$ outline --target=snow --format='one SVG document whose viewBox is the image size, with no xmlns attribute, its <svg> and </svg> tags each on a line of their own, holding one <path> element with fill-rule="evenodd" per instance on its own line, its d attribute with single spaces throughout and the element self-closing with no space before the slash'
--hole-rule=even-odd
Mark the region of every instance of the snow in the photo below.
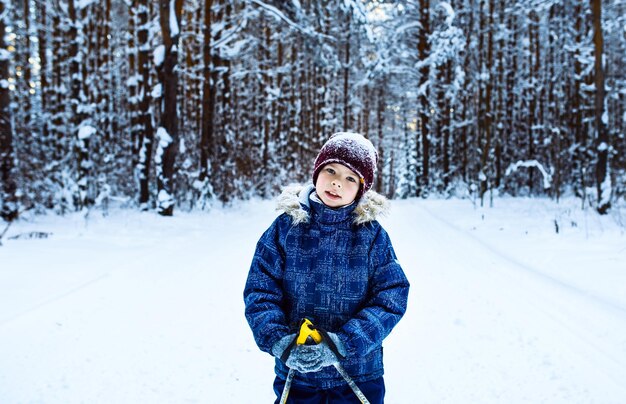
<svg viewBox="0 0 626 404">
<path fill-rule="evenodd" d="M 159 146 L 164 149 L 165 148 L 173 141 L 172 137 L 169 134 L 166 129 L 162 127 L 158 127 L 156 134 L 157 139 L 159 139 Z"/>
<path fill-rule="evenodd" d="M 153 60 L 156 67 L 161 66 L 164 60 L 165 56 L 165 46 L 163 45 L 159 45 L 154 49 L 153 56 Z"/>
<path fill-rule="evenodd" d="M 180 31 L 177 18 L 175 4 L 175 0 L 170 0 L 169 11 L 169 17 L 170 35 L 172 38 L 178 36 Z"/>
<path fill-rule="evenodd" d="M 139 74 L 135 74 L 128 77 L 126 84 L 129 87 L 138 85 L 138 83 L 143 81 L 143 77 Z"/>
<path fill-rule="evenodd" d="M 76 8 L 79 10 L 81 10 L 87 7 L 96 2 L 96 0 L 79 0 L 76 4 Z"/>
<path fill-rule="evenodd" d="M 97 132 L 97 129 L 92 126 L 88 125 L 87 125 L 80 127 L 78 133 L 78 138 L 82 140 L 90 138 L 91 136 Z"/>
<path fill-rule="evenodd" d="M 442 2 L 438 4 L 444 11 L 446 16 L 446 20 L 445 22 L 446 26 L 451 26 L 454 20 L 455 16 L 455 12 L 450 4 L 446 2 Z"/>
<path fill-rule="evenodd" d="M 220 55 L 225 58 L 229 59 L 230 58 L 236 58 L 242 53 L 242 49 L 248 44 L 248 40 L 243 39 L 235 42 L 229 46 L 224 45 L 220 46 Z"/>
<path fill-rule="evenodd" d="M 11 53 L 5 49 L 0 49 L 0 61 L 4 61 L 12 59 L 11 58 Z"/>
<path fill-rule="evenodd" d="M 162 85 L 161 83 L 157 83 L 153 88 L 151 92 L 151 97 L 155 99 L 157 99 L 161 97 L 162 95 Z"/>
<path fill-rule="evenodd" d="M 377 152 L 370 140 L 369 140 L 360 134 L 352 132 L 337 132 L 331 136 L 331 137 L 326 143 L 324 147 L 328 147 L 330 149 L 340 147 L 345 150 L 349 150 L 353 155 L 357 156 L 359 160 L 363 161 L 367 160 L 375 163 L 377 160 Z M 359 146 L 358 148 L 351 145 L 355 144 Z"/>
<path fill-rule="evenodd" d="M 417 21 L 413 21 L 400 26 L 395 30 L 396 34 L 399 34 L 404 32 L 405 31 L 413 29 L 420 29 L 422 25 L 421 24 L 421 23 Z"/>
<path fill-rule="evenodd" d="M 156 138 L 158 139 L 157 148 L 154 158 L 155 163 L 159 166 L 161 164 L 164 151 L 169 145 L 173 140 L 165 128 L 159 126 L 156 132 Z"/>
<path fill-rule="evenodd" d="M 155 213 L 112 209 L 106 217 L 94 209 L 86 220 L 84 214 L 27 217 L 11 225 L 0 250 L 0 394 L 3 403 L 231 403 L 272 402 L 273 359 L 257 349 L 243 314 L 243 287 L 256 242 L 276 215 L 273 202 L 255 200 L 203 213 L 177 212 L 176 217 L 162 217 Z M 620 211 L 615 207 L 612 215 L 599 216 L 592 210 L 581 211 L 578 199 L 560 201 L 496 198 L 493 208 L 476 208 L 467 200 L 420 200 L 392 201 L 392 213 L 382 220 L 412 286 L 407 314 L 385 342 L 387 403 L 445 403 L 626 403 L 626 260 L 626 234 L 616 223 Z M 47 239 L 10 238 L 33 232 L 51 233 Z"/>
<path fill-rule="evenodd" d="M 308 30 L 300 26 L 290 19 L 283 13 L 277 8 L 271 5 L 259 0 L 250 0 L 251 3 L 255 4 L 266 11 L 275 18 L 277 22 L 283 21 L 293 28 L 301 32 L 308 32 Z"/>
<path fill-rule="evenodd" d="M 612 183 L 611 179 L 610 170 L 607 165 L 607 171 L 603 181 L 600 185 L 600 193 L 601 191 L 600 199 L 597 206 L 606 206 L 611 203 L 612 187 Z"/>
<path fill-rule="evenodd" d="M 157 198 L 159 207 L 164 210 L 169 208 L 175 204 L 175 203 L 174 199 L 170 193 L 163 189 L 159 191 Z"/>
<path fill-rule="evenodd" d="M 529 168 L 533 167 L 539 170 L 542 175 L 543 181 L 543 185 L 544 189 L 550 189 L 552 181 L 552 176 L 544 167 L 541 163 L 536 160 L 529 160 L 527 161 L 519 161 L 510 165 L 506 170 L 505 175 L 508 176 L 517 171 L 521 167 Z"/>
</svg>

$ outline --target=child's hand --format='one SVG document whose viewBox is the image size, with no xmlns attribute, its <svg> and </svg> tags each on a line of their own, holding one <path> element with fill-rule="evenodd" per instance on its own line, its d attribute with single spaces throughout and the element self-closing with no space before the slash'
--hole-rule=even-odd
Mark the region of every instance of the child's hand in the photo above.
<svg viewBox="0 0 626 404">
<path fill-rule="evenodd" d="M 284 353 L 286 349 L 290 346 L 295 339 L 296 338 L 296 334 L 291 334 L 282 338 L 277 342 L 274 344 L 271 351 L 273 356 L 280 359 Z"/>
<path fill-rule="evenodd" d="M 324 333 L 325 336 L 333 342 L 329 345 L 324 339 L 320 344 L 306 345 L 295 345 L 296 334 L 291 334 L 284 337 L 274 344 L 272 348 L 272 354 L 276 357 L 284 361 L 287 366 L 302 373 L 316 372 L 339 361 L 338 355 L 344 357 L 346 352 L 341 342 L 336 334 L 332 333 Z M 287 353 L 285 351 L 291 347 L 291 351 Z M 289 355 L 286 359 L 283 356 Z M 330 345 L 335 345 L 332 349 Z"/>
<path fill-rule="evenodd" d="M 323 343 L 316 345 L 299 345 L 295 346 L 285 364 L 290 368 L 294 369 L 302 373 L 306 373 L 319 371 L 323 366 L 321 366 L 323 360 L 321 347 Z"/>
<path fill-rule="evenodd" d="M 298 345 L 292 350 L 291 354 L 286 362 L 287 366 L 296 370 L 302 373 L 315 372 L 339 362 L 337 355 L 325 341 L 315 345 Z M 336 335 L 332 333 L 327 333 L 328 337 L 332 339 L 339 352 L 340 355 L 344 355 L 345 351 L 341 343 Z"/>
</svg>

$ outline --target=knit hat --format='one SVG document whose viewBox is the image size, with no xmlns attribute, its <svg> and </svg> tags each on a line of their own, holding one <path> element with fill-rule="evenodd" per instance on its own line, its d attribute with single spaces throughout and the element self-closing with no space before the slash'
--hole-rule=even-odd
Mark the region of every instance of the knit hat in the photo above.
<svg viewBox="0 0 626 404">
<path fill-rule="evenodd" d="M 333 163 L 339 163 L 347 167 L 358 175 L 362 184 L 356 197 L 357 200 L 372 187 L 375 173 L 377 169 L 378 155 L 372 143 L 361 134 L 348 132 L 340 132 L 332 135 L 330 139 L 323 145 L 314 163 L 313 177 L 313 184 L 315 184 L 321 170 L 325 165 Z"/>
</svg>

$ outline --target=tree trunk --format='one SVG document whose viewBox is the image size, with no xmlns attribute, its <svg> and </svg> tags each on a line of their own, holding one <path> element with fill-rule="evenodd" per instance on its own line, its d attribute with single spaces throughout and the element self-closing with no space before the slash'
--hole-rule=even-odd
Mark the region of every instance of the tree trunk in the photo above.
<svg viewBox="0 0 626 404">
<path fill-rule="evenodd" d="M 284 125 L 287 110 L 285 106 L 287 89 L 284 85 L 284 50 L 282 35 L 278 35 L 277 48 L 276 68 L 277 68 L 275 75 L 276 89 L 278 90 L 278 94 L 272 108 L 272 115 L 275 121 L 273 136 L 278 145 L 276 158 L 283 160 L 286 153 L 286 138 L 287 134 Z"/>
<path fill-rule="evenodd" d="M 529 82 L 534 84 L 528 90 L 528 96 L 529 108 L 527 112 L 527 149 L 526 160 L 532 160 L 536 158 L 534 128 L 536 121 L 536 115 L 537 95 L 534 83 L 538 82 L 538 73 L 536 70 L 536 63 L 533 59 L 538 51 L 538 46 L 539 24 L 539 16 L 534 10 L 529 13 L 529 44 L 530 48 L 528 54 L 529 76 Z M 531 168 L 528 172 L 527 186 L 530 194 L 533 194 L 534 182 L 533 170 Z"/>
<path fill-rule="evenodd" d="M 39 16 L 39 20 L 37 32 L 38 38 L 38 53 L 40 60 L 40 99 L 42 115 L 42 122 L 41 126 L 42 134 L 42 150 L 45 150 L 45 146 L 49 143 L 49 98 L 51 97 L 48 78 L 49 71 L 48 66 L 47 49 L 48 51 L 47 30 L 48 28 L 47 5 L 45 1 L 38 1 L 36 5 Z M 42 154 L 42 160 L 46 156 Z"/>
<path fill-rule="evenodd" d="M 448 104 L 448 100 L 445 94 L 445 89 L 447 89 L 451 86 L 452 76 L 452 63 L 448 60 L 441 68 L 440 76 L 441 78 L 441 83 L 445 83 L 440 94 L 439 100 L 439 112 L 441 119 L 440 124 L 442 139 L 441 154 L 442 152 L 442 172 L 444 189 L 448 188 L 450 181 L 451 174 L 450 169 L 450 141 L 452 129 L 451 105 Z"/>
<path fill-rule="evenodd" d="M 416 176 L 417 181 L 416 188 L 416 196 L 420 196 L 421 191 L 426 192 L 429 185 L 429 181 L 430 171 L 429 166 L 430 162 L 429 117 L 430 112 L 429 95 L 429 89 L 423 88 L 429 80 L 429 66 L 425 63 L 421 68 L 419 73 L 420 77 L 418 99 L 418 132 L 421 136 L 422 150 L 422 168 L 421 176 Z M 429 37 L 430 33 L 430 23 L 429 0 L 420 0 L 420 21 L 421 25 L 419 33 L 418 44 L 418 59 L 422 61 L 426 60 L 430 53 Z M 419 161 L 419 156 L 416 156 L 416 160 Z"/>
<path fill-rule="evenodd" d="M 47 110 L 47 98 L 45 95 L 47 94 L 48 84 L 47 58 L 46 51 L 48 49 L 47 34 L 47 3 L 43 0 L 35 3 L 36 7 L 36 12 L 39 16 L 37 27 L 38 50 L 39 62 L 41 71 L 40 76 L 40 83 L 41 107 L 43 113 Z"/>
<path fill-rule="evenodd" d="M 150 109 L 151 94 L 150 65 L 150 58 L 149 17 L 148 0 L 141 0 L 138 2 L 137 17 L 137 43 L 138 47 L 136 76 L 138 81 L 137 87 L 138 95 L 137 115 L 136 120 L 138 128 L 137 138 L 139 154 L 137 167 L 139 182 L 139 202 L 141 210 L 147 210 L 150 197 L 150 192 L 149 187 L 153 145 L 154 137 L 154 130 L 152 124 L 152 117 Z"/>
<path fill-rule="evenodd" d="M 609 169 L 608 156 L 610 146 L 609 142 L 607 125 L 608 121 L 608 115 L 605 104 L 605 87 L 604 68 L 602 60 L 604 53 L 603 49 L 604 45 L 602 27 L 602 0 L 591 0 L 591 4 L 594 32 L 593 40 L 595 49 L 594 73 L 596 94 L 595 97 L 595 119 L 596 141 L 597 160 L 596 171 L 596 181 L 598 201 L 597 204 L 597 211 L 601 214 L 607 214 L 611 206 L 611 182 Z"/>
<path fill-rule="evenodd" d="M 507 127 L 508 123 L 504 118 L 504 100 L 506 96 L 504 92 L 505 75 L 504 74 L 506 60 L 504 55 L 505 47 L 505 38 L 502 34 L 497 44 L 497 75 L 496 79 L 497 87 L 497 94 L 493 117 L 494 139 L 495 175 L 494 184 L 495 188 L 500 188 L 502 181 L 502 146 L 506 141 L 504 138 L 508 132 Z M 499 0 L 498 5 L 499 12 L 498 16 L 499 20 L 499 26 L 504 27 L 506 23 L 505 20 L 505 9 L 506 5 L 504 0 Z M 507 95 L 512 97 L 512 94 Z"/>
<path fill-rule="evenodd" d="M 583 97 L 581 93 L 581 89 L 584 84 L 583 67 L 581 61 L 580 49 L 582 45 L 584 35 L 583 30 L 583 20 L 584 14 L 582 4 L 583 0 L 579 0 L 574 11 L 576 18 L 574 26 L 575 33 L 574 36 L 575 50 L 572 56 L 574 68 L 573 83 L 573 92 L 571 102 L 571 107 L 567 111 L 573 115 L 571 122 L 571 127 L 574 133 L 574 140 L 575 148 L 573 152 L 574 188 L 585 204 L 586 186 L 586 169 L 585 130 L 583 122 Z"/>
<path fill-rule="evenodd" d="M 361 113 L 360 124 L 358 130 L 364 137 L 369 137 L 369 125 L 371 108 L 372 108 L 370 104 L 372 95 L 375 93 L 375 89 L 370 89 L 370 86 L 365 86 L 363 90 L 363 97 L 362 101 L 363 105 Z"/>
<path fill-rule="evenodd" d="M 16 186 L 14 164 L 13 135 L 11 124 L 10 97 L 10 88 L 3 83 L 8 83 L 9 75 L 9 67 L 10 53 L 5 42 L 4 35 L 6 28 L 5 20 L 7 13 L 7 8 L 6 0 L 0 0 L 0 84 L 0 103 L 0 217 L 7 221 L 11 221 L 17 218 L 18 214 L 16 192 Z"/>
<path fill-rule="evenodd" d="M 562 99 L 557 93 L 557 88 L 562 85 L 551 79 L 557 75 L 557 64 L 558 56 L 562 50 L 560 46 L 561 40 L 552 35 L 549 37 L 547 69 L 548 67 L 548 115 L 551 122 L 549 126 L 552 147 L 551 148 L 551 158 L 554 169 L 554 178 L 552 188 L 557 202 L 559 202 L 560 194 L 562 169 L 561 164 L 561 117 L 559 105 L 561 105 Z M 554 4 L 550 7 L 549 14 L 549 18 L 550 24 L 554 24 L 554 28 L 555 32 L 562 28 L 561 23 L 562 17 L 559 11 L 563 6 L 559 4 Z"/>
<path fill-rule="evenodd" d="M 470 110 L 472 95 L 469 91 L 463 91 L 462 93 L 460 119 L 462 126 L 458 129 L 460 140 L 460 154 L 459 158 L 461 161 L 461 174 L 462 178 L 465 183 L 469 183 L 469 165 L 468 124 L 466 123 L 469 118 L 468 113 Z M 470 63 L 473 52 L 469 51 L 471 44 L 471 39 L 474 22 L 474 13 L 470 12 L 468 18 L 467 29 L 465 32 L 465 55 L 463 64 L 465 72 L 463 84 L 464 89 L 468 87 L 470 82 Z"/>
<path fill-rule="evenodd" d="M 111 63 L 111 55 L 112 51 L 110 43 L 111 31 L 111 0 L 104 0 L 104 9 L 100 11 L 102 12 L 101 23 L 99 26 L 99 36 L 100 40 L 98 42 L 100 46 L 98 58 L 101 80 L 102 88 L 99 95 L 98 105 L 101 116 L 100 121 L 100 128 L 103 135 L 103 141 L 107 155 L 111 153 L 112 127 L 111 129 L 112 119 L 112 112 L 110 95 L 112 91 L 112 77 L 113 75 Z"/>
<path fill-rule="evenodd" d="M 212 0 L 204 0 L 204 24 L 203 31 L 204 35 L 203 50 L 203 72 L 202 95 L 202 120 L 200 144 L 200 170 L 199 179 L 202 183 L 207 180 L 209 174 L 210 160 L 211 154 L 213 147 L 213 141 L 215 102 L 216 91 L 215 90 L 216 83 L 212 80 L 212 36 L 211 32 L 212 20 L 211 10 L 213 2 Z"/>
<path fill-rule="evenodd" d="M 517 137 L 514 133 L 519 126 L 515 121 L 515 107 L 516 95 L 515 91 L 517 76 L 517 71 L 518 55 L 516 48 L 518 41 L 518 30 L 516 26 L 516 16 L 512 13 L 507 13 L 506 22 L 506 29 L 511 33 L 507 43 L 507 52 L 510 60 L 506 74 L 505 92 L 507 101 L 506 102 L 504 120 L 505 121 L 502 152 L 505 160 L 510 161 L 515 158 Z M 517 185 L 514 190 L 517 190 Z"/>
<path fill-rule="evenodd" d="M 90 177 L 91 169 L 93 165 L 90 160 L 89 151 L 90 137 L 93 133 L 89 130 L 85 131 L 82 130 L 85 125 L 84 101 L 82 92 L 83 76 L 81 71 L 79 41 L 81 41 L 82 31 L 78 29 L 81 23 L 77 14 L 76 5 L 76 0 L 68 0 L 68 15 L 70 20 L 69 33 L 69 37 L 70 43 L 69 47 L 70 75 L 70 91 L 71 97 L 70 102 L 72 114 L 71 119 L 71 129 L 75 135 L 74 141 L 77 164 L 77 176 L 78 194 L 76 202 L 79 209 L 89 206 L 93 203 L 93 198 L 90 194 L 91 181 Z"/>
<path fill-rule="evenodd" d="M 263 173 L 267 173 L 273 169 L 273 165 L 271 161 L 274 143 L 271 137 L 271 118 L 272 102 L 273 95 L 269 93 L 272 86 L 272 78 L 269 72 L 271 69 L 270 51 L 271 47 L 271 29 L 268 23 L 264 23 L 261 31 L 263 36 L 264 46 L 261 46 L 261 63 L 260 63 L 263 88 L 260 90 L 263 95 L 264 101 L 259 105 L 262 117 L 262 128 L 263 144 L 261 162 Z M 270 194 L 265 181 L 264 180 L 259 188 L 262 197 L 266 197 Z"/>
<path fill-rule="evenodd" d="M 347 131 L 351 128 L 350 113 L 350 92 L 351 92 L 349 84 L 350 76 L 350 65 L 351 61 L 350 56 L 351 27 L 351 11 L 348 11 L 346 26 L 346 35 L 344 47 L 345 56 L 344 54 L 343 77 L 343 130 Z"/>
<path fill-rule="evenodd" d="M 53 139 L 54 148 L 53 159 L 57 161 L 61 160 L 65 155 L 67 146 L 66 125 L 64 110 L 65 100 L 62 89 L 64 85 L 63 76 L 66 59 L 66 50 L 64 46 L 64 34 L 61 27 L 60 9 L 55 9 L 53 13 L 52 20 L 53 37 L 52 38 L 52 58 L 50 62 L 52 69 L 52 84 L 51 82 L 52 93 L 50 109 L 51 113 L 51 132 Z"/>
<path fill-rule="evenodd" d="M 128 71 L 129 79 L 127 83 L 128 96 L 126 106 L 128 112 L 130 127 L 131 151 L 131 165 L 137 171 L 140 157 L 140 144 L 138 118 L 138 106 L 139 98 L 138 94 L 139 76 L 137 63 L 138 49 L 136 32 L 138 28 L 138 24 L 137 17 L 140 0 L 134 0 L 129 10 L 128 36 Z M 138 170 L 135 175 L 139 175 Z"/>
<path fill-rule="evenodd" d="M 384 192 L 384 176 L 383 174 L 386 157 L 384 138 L 385 110 L 385 95 L 384 82 L 381 81 L 378 86 L 378 90 L 376 94 L 376 117 L 377 125 L 378 147 L 379 156 L 377 182 L 376 188 L 377 192 L 382 193 Z"/>
<path fill-rule="evenodd" d="M 182 9 L 183 0 L 159 0 L 160 10 L 160 23 L 163 40 L 163 60 L 158 66 L 160 82 L 162 86 L 161 113 L 160 127 L 157 131 L 158 145 L 156 157 L 157 169 L 157 184 L 158 194 L 157 209 L 158 213 L 164 216 L 172 216 L 175 202 L 173 185 L 175 156 L 178 149 L 177 94 L 177 88 L 178 82 L 176 68 L 178 61 L 178 42 L 180 30 L 179 25 Z"/>
<path fill-rule="evenodd" d="M 483 26 L 482 6 L 481 9 L 481 27 L 488 30 L 487 37 L 487 54 L 484 61 L 484 68 L 481 63 L 481 69 L 489 73 L 489 79 L 485 82 L 484 94 L 481 90 L 481 100 L 479 122 L 479 128 L 478 132 L 482 135 L 481 144 L 482 148 L 481 152 L 480 169 L 480 187 L 481 207 L 484 202 L 484 195 L 492 185 L 488 178 L 493 175 L 489 171 L 489 158 L 491 153 L 492 141 L 492 92 L 493 88 L 492 79 L 493 71 L 492 67 L 493 61 L 493 0 L 489 0 L 489 16 L 487 24 Z"/>
<path fill-rule="evenodd" d="M 19 52 L 20 56 L 21 72 L 21 86 L 19 86 L 22 94 L 19 101 L 20 105 L 19 111 L 21 116 L 19 130 L 16 131 L 17 135 L 23 134 L 23 141 L 28 144 L 27 152 L 32 153 L 35 140 L 32 135 L 32 125 L 33 121 L 32 104 L 30 96 L 32 76 L 31 69 L 32 65 L 31 60 L 31 44 L 30 40 L 31 36 L 30 29 L 30 0 L 22 0 L 23 33 L 22 38 L 24 48 Z"/>
</svg>

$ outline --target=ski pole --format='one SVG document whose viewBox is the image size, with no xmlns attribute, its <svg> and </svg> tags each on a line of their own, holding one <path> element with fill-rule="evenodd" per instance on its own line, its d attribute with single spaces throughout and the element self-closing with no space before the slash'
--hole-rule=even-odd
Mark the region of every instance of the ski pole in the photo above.
<svg viewBox="0 0 626 404">
<path fill-rule="evenodd" d="M 287 377 L 286 382 L 281 395 L 280 404 L 285 404 L 287 400 L 290 388 L 295 374 L 295 370 L 294 369 L 290 369 Z"/>
<path fill-rule="evenodd" d="M 370 403 L 364 394 L 345 370 L 340 364 L 341 363 L 337 362 L 333 364 L 333 365 L 348 384 L 355 394 L 358 397 L 362 404 L 370 404 Z"/>
<path fill-rule="evenodd" d="M 294 345 L 310 345 L 320 343 L 326 333 L 315 328 L 310 320 L 306 318 L 302 321 L 298 335 L 289 347 L 287 347 L 286 352 L 283 356 L 285 362 Z M 370 404 L 368 400 L 363 393 L 341 365 L 339 362 L 335 362 L 333 365 L 344 379 L 355 394 L 362 404 Z M 295 373 L 295 369 L 290 369 L 283 390 L 280 401 L 280 404 L 285 404 L 288 396 Z"/>
<path fill-rule="evenodd" d="M 281 359 L 286 362 L 287 359 L 294 345 L 311 345 L 316 344 L 322 341 L 322 336 L 318 330 L 314 328 L 312 322 L 306 318 L 302 320 L 299 332 L 296 338 L 287 348 Z M 288 396 L 295 373 L 295 369 L 290 369 L 281 395 L 280 404 L 285 404 Z"/>
</svg>

